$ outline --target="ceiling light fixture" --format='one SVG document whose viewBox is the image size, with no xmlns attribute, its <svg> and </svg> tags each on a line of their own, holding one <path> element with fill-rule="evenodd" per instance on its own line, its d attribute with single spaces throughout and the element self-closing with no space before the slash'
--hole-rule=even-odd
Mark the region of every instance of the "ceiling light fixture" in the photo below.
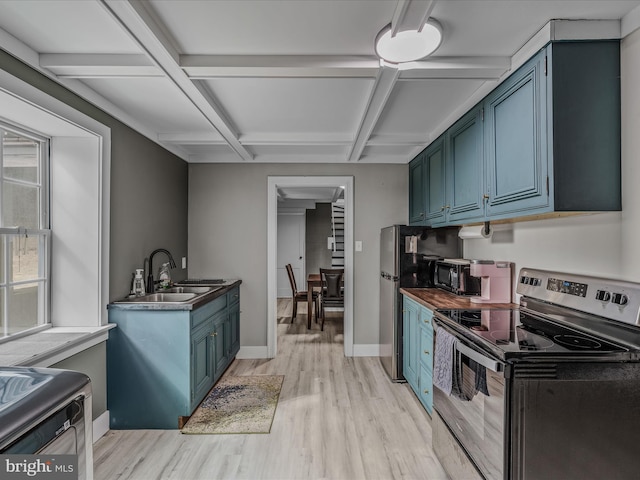
<svg viewBox="0 0 640 480">
<path fill-rule="evenodd" d="M 392 29 L 390 24 L 383 28 L 376 37 L 375 44 L 375 52 L 380 59 L 388 63 L 397 64 L 419 60 L 433 53 L 440 45 L 442 41 L 442 30 L 440 24 L 434 20 L 430 19 L 424 25 L 421 30 L 407 30 L 398 32 L 392 37 Z"/>
</svg>

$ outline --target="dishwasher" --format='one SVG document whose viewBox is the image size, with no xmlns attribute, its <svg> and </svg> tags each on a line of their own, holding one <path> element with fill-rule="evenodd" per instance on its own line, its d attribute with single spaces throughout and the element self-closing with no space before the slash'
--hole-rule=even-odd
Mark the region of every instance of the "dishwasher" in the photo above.
<svg viewBox="0 0 640 480">
<path fill-rule="evenodd" d="M 77 475 L 78 480 L 91 480 L 93 475 L 92 426 L 92 391 L 89 377 L 78 372 L 48 368 L 16 367 L 0 367 L 0 455 L 20 455 L 33 454 L 53 456 L 70 455 L 72 459 L 78 458 L 71 467 Z M 58 465 L 64 469 L 69 465 Z"/>
</svg>

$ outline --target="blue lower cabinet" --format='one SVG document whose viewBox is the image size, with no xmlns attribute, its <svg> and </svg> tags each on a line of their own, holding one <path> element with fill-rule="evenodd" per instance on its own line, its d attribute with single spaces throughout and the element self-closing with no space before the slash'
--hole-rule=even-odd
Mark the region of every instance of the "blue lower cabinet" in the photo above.
<svg viewBox="0 0 640 480">
<path fill-rule="evenodd" d="M 403 338 L 403 372 L 407 381 L 429 414 L 432 414 L 432 394 L 433 338 L 433 312 L 408 297 L 403 296 L 403 325 L 404 329 Z"/>
<path fill-rule="evenodd" d="M 420 365 L 419 382 L 419 389 L 417 395 L 423 405 L 429 414 L 431 415 L 433 411 L 433 395 L 432 374 L 432 370 L 431 370 L 423 364 Z"/>
<path fill-rule="evenodd" d="M 142 310 L 119 308 L 109 308 L 109 322 L 118 326 L 110 331 L 107 346 L 107 399 L 111 429 L 177 429 L 181 418 L 190 416 L 234 358 L 239 348 L 239 287 L 235 287 L 228 293 L 194 310 Z M 235 295 L 235 302 L 229 306 L 229 293 Z"/>
<path fill-rule="evenodd" d="M 418 384 L 418 346 L 419 336 L 418 338 L 419 305 L 407 297 L 403 297 L 403 375 L 409 384 L 415 390 Z"/>
</svg>

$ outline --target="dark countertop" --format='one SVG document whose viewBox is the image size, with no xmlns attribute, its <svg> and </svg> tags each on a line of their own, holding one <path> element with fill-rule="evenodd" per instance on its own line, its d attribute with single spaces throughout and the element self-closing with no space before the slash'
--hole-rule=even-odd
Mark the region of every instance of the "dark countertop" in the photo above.
<svg viewBox="0 0 640 480">
<path fill-rule="evenodd" d="M 150 303 L 138 302 L 131 302 L 126 299 L 110 303 L 106 308 L 111 309 L 144 310 L 194 310 L 220 297 L 225 294 L 233 288 L 240 285 L 242 281 L 238 279 L 230 279 L 221 287 L 206 293 L 199 295 L 188 301 L 180 302 L 154 302 Z"/>
<path fill-rule="evenodd" d="M 466 309 L 471 308 L 475 309 L 482 308 L 513 308 L 519 305 L 512 303 L 472 303 L 468 297 L 460 296 L 453 294 L 437 288 L 401 288 L 399 292 L 432 310 L 441 309 Z"/>
</svg>

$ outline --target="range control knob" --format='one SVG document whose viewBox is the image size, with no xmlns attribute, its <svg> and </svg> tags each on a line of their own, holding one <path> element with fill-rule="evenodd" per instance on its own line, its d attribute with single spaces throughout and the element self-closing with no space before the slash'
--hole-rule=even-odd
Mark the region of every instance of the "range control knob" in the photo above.
<svg viewBox="0 0 640 480">
<path fill-rule="evenodd" d="M 612 303 L 617 304 L 623 306 L 627 304 L 628 302 L 628 298 L 626 295 L 618 293 L 613 293 L 612 298 Z"/>
<path fill-rule="evenodd" d="M 596 299 L 604 302 L 608 302 L 611 298 L 611 296 L 609 292 L 601 290 L 598 290 L 596 293 Z"/>
</svg>

